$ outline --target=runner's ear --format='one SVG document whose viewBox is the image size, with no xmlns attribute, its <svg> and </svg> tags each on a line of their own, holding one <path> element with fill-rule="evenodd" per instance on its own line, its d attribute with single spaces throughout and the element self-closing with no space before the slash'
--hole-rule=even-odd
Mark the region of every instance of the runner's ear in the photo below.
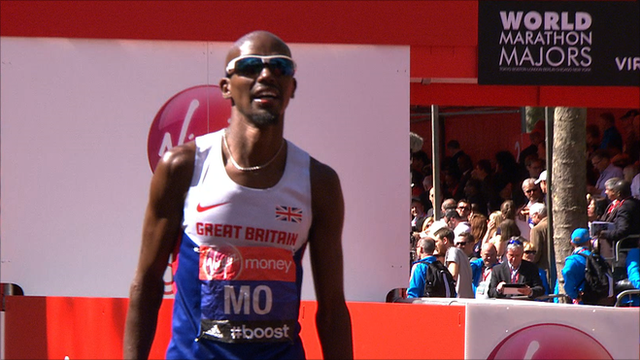
<svg viewBox="0 0 640 360">
<path fill-rule="evenodd" d="M 295 92 L 297 88 L 297 82 L 295 78 L 291 79 L 293 80 L 293 88 L 291 96 L 292 100 L 294 98 Z"/>
<path fill-rule="evenodd" d="M 222 95 L 224 99 L 231 99 L 230 84 L 230 79 L 225 77 L 220 79 L 219 85 Z"/>
</svg>

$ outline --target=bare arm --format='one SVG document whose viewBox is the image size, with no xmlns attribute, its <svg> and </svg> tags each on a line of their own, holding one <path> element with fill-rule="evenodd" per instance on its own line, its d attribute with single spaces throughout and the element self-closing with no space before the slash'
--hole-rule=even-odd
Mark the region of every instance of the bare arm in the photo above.
<svg viewBox="0 0 640 360">
<path fill-rule="evenodd" d="M 482 240 L 482 246 L 486 243 L 494 236 L 497 226 L 494 220 L 489 220 L 488 223 L 488 227 Z"/>
<path fill-rule="evenodd" d="M 312 159 L 311 164 L 311 176 L 313 220 L 309 236 L 309 248 L 318 307 L 316 318 L 317 329 L 323 353 L 324 359 L 353 359 L 353 350 L 350 315 L 345 301 L 344 290 L 342 242 L 342 233 L 344 218 L 344 203 L 340 183 L 338 176 L 331 168 Z"/>
<path fill-rule="evenodd" d="M 447 265 L 447 267 L 449 271 L 454 279 L 457 279 L 458 275 L 458 264 L 454 262 L 449 262 Z"/>
<path fill-rule="evenodd" d="M 147 359 L 156 331 L 158 313 L 162 300 L 164 289 L 163 275 L 166 269 L 169 257 L 174 248 L 180 233 L 185 194 L 188 189 L 193 171 L 193 163 L 195 147 L 191 143 L 173 149 L 166 153 L 160 161 L 151 181 L 149 200 L 145 214 L 143 226 L 141 250 L 135 276 L 130 288 L 130 302 L 125 325 L 124 342 L 124 359 Z"/>
</svg>

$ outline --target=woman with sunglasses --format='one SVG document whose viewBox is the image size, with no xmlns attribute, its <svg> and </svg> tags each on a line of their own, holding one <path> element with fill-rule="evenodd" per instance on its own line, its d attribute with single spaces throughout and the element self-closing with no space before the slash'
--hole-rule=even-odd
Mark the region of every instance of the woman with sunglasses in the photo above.
<svg viewBox="0 0 640 360">
<path fill-rule="evenodd" d="M 532 263 L 534 263 L 534 260 L 537 253 L 537 250 L 533 244 L 529 242 L 524 242 L 524 250 L 523 259 Z M 550 290 L 547 278 L 547 271 L 538 265 L 539 274 L 545 291 L 544 294 L 546 295 L 550 294 Z"/>
</svg>

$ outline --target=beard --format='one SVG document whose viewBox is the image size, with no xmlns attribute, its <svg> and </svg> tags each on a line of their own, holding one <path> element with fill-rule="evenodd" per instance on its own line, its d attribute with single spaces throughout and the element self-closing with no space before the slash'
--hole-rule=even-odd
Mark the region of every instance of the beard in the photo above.
<svg viewBox="0 0 640 360">
<path fill-rule="evenodd" d="M 276 125 L 278 122 L 278 117 L 275 115 L 269 112 L 264 111 L 266 112 L 261 112 L 256 114 L 252 114 L 250 118 L 253 123 L 257 126 L 260 127 Z"/>
</svg>

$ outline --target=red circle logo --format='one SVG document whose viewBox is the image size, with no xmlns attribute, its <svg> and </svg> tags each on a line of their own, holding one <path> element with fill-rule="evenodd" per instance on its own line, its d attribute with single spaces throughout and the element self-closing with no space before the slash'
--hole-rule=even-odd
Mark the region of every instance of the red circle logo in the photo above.
<svg viewBox="0 0 640 360">
<path fill-rule="evenodd" d="M 557 324 L 536 324 L 516 331 L 498 344 L 489 356 L 487 360 L 500 359 L 519 359 L 523 360 L 544 359 L 613 359 L 608 351 L 594 338 L 582 331 L 569 326 Z"/>
<path fill-rule="evenodd" d="M 201 261 L 200 280 L 234 280 L 239 276 L 242 270 L 242 257 L 238 249 L 231 245 L 217 245 L 219 246 L 205 247 L 201 247 L 202 254 L 201 255 Z"/>
<path fill-rule="evenodd" d="M 219 130 L 227 126 L 231 111 L 230 101 L 223 98 L 219 87 L 215 85 L 200 85 L 183 90 L 176 94 L 165 103 L 158 112 L 150 128 L 148 139 L 148 159 L 152 172 L 154 172 L 158 162 L 167 150 L 195 139 L 195 137 Z"/>
</svg>

